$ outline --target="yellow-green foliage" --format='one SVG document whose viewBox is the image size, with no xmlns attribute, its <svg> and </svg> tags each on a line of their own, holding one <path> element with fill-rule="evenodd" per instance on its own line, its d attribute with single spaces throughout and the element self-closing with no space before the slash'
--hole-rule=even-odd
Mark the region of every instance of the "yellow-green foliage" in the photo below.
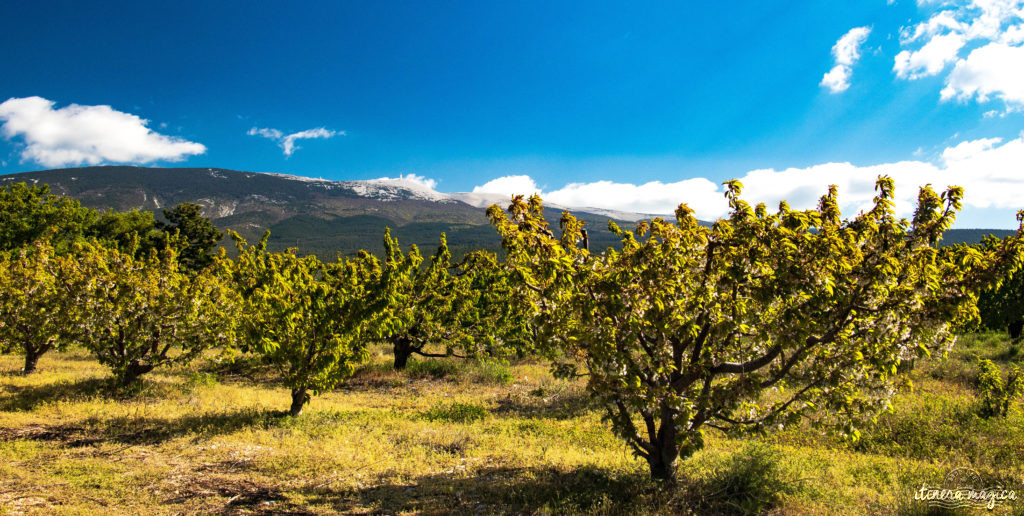
<svg viewBox="0 0 1024 516">
<path fill-rule="evenodd" d="M 385 253 L 380 281 L 370 287 L 384 310 L 379 320 L 371 328 L 374 338 L 391 344 L 394 352 L 394 368 L 403 370 L 413 354 L 424 357 L 499 358 L 528 349 L 525 315 L 512 297 L 516 292 L 511 283 L 511 278 L 499 264 L 495 256 L 484 251 L 470 253 L 460 264 L 453 264 L 444 233 L 429 264 L 425 264 L 415 244 L 404 254 L 388 228 L 384 238 Z"/>
<path fill-rule="evenodd" d="M 379 266 L 375 258 L 365 253 L 352 260 L 342 260 L 329 266 L 322 263 L 313 255 L 299 258 L 293 249 L 275 254 L 265 251 L 268 232 L 257 245 L 246 247 L 244 240 L 237 236 L 239 255 L 233 266 L 235 284 L 243 296 L 240 330 L 243 350 L 257 352 L 264 360 L 278 367 L 283 380 L 292 390 L 291 414 L 298 415 L 309 399 L 309 393 L 317 394 L 331 388 L 354 371 L 356 365 L 365 358 L 366 352 L 362 334 L 368 323 L 381 311 L 367 300 L 367 287 L 379 273 Z"/>
<path fill-rule="evenodd" d="M 893 206 L 893 180 L 882 176 L 877 182 L 874 206 L 851 219 L 841 219 L 836 187 L 820 199 L 818 209 L 797 211 L 782 203 L 775 214 L 741 200 L 739 181 L 726 182 L 731 214 L 709 226 L 700 224 L 686 205 L 679 205 L 674 224 L 660 219 L 641 222 L 634 233 L 611 226 L 622 238 L 622 250 L 595 255 L 580 247 L 583 224 L 566 211 L 558 238 L 547 227 L 540 198 L 516 198 L 506 212 L 493 205 L 488 211 L 503 240 L 510 266 L 520 275 L 523 291 L 531 294 L 542 340 L 553 343 L 563 354 L 555 369 L 568 376 L 583 368 L 589 389 L 601 402 L 614 429 L 650 466 L 654 477 L 671 478 L 677 457 L 690 455 L 701 448 L 707 427 L 738 434 L 758 433 L 807 418 L 857 439 L 864 422 L 887 407 L 903 382 L 898 369 L 911 359 L 947 349 L 956 340 L 949 327 L 975 317 L 978 291 L 997 283 L 1021 264 L 1024 239 L 1019 235 L 991 249 L 961 248 L 941 253 L 935 246 L 959 209 L 963 190 L 952 187 L 941 195 L 922 187 L 913 220 L 897 219 Z"/>
<path fill-rule="evenodd" d="M 25 356 L 23 372 L 27 374 L 35 370 L 39 357 L 53 349 L 64 348 L 77 339 L 87 314 L 83 311 L 82 304 L 86 279 L 80 275 L 74 266 L 77 257 L 55 254 L 52 246 L 40 241 L 11 253 L 0 253 L 0 349 L 7 351 L 15 350 Z"/>
<path fill-rule="evenodd" d="M 1019 367 L 1015 364 L 1008 377 L 1005 381 L 999 368 L 990 360 L 979 360 L 979 372 L 977 380 L 979 390 L 982 396 L 981 416 L 986 417 L 1004 417 L 1008 412 L 1012 402 L 1024 392 L 1024 378 Z"/>
<path fill-rule="evenodd" d="M 172 247 L 138 260 L 130 254 L 92 244 L 76 244 L 75 267 L 80 277 L 88 279 L 87 286 L 78 304 L 85 314 L 81 341 L 103 364 L 109 366 L 121 385 L 129 385 L 142 375 L 166 363 L 186 363 L 212 346 L 231 346 L 238 304 L 234 288 L 224 280 L 223 264 L 203 274 L 186 274 L 181 269 Z"/>
</svg>

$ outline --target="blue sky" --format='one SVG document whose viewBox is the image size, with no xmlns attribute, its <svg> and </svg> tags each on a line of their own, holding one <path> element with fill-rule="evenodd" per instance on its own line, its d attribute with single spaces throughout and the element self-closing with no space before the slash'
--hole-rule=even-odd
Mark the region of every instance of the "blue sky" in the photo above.
<svg viewBox="0 0 1024 516">
<path fill-rule="evenodd" d="M 6 5 L 0 23 L 0 102 L 0 168 L 0 173 L 103 163 L 212 167 L 278 172 L 340 180 L 406 176 L 442 191 L 537 191 L 557 203 L 667 213 L 679 202 L 688 202 L 706 219 L 722 213 L 721 181 L 740 177 L 751 200 L 810 207 L 828 183 L 837 183 L 846 209 L 855 211 L 871 198 L 870 186 L 879 173 L 893 174 L 902 193 L 900 210 L 908 211 L 920 183 L 961 184 L 967 188 L 967 206 L 958 227 L 1014 227 L 1014 212 L 1024 205 L 1024 2 L 1016 0 L 736 2 L 727 4 L 571 2 L 323 2 L 319 3 L 131 2 L 92 5 L 82 2 L 22 2 Z"/>
</svg>

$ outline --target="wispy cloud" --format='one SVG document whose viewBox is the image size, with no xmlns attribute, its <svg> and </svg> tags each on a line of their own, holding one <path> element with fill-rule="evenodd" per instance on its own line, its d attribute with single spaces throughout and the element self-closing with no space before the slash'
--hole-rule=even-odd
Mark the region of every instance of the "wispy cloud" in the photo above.
<svg viewBox="0 0 1024 516">
<path fill-rule="evenodd" d="M 860 58 L 860 48 L 871 32 L 871 27 L 855 27 L 842 36 L 831 49 L 835 60 L 835 66 L 823 76 L 820 85 L 829 89 L 833 94 L 845 91 L 850 85 L 849 81 L 852 74 L 852 67 Z"/>
<path fill-rule="evenodd" d="M 20 152 L 22 161 L 32 161 L 47 167 L 56 167 L 81 164 L 124 163 L 142 164 L 157 161 L 180 161 L 191 155 L 203 154 L 207 148 L 202 144 L 160 134 L 147 127 L 149 121 L 132 114 L 118 111 L 107 105 L 84 105 L 72 104 L 56 110 L 54 101 L 35 96 L 23 98 L 11 98 L 0 104 L 0 133 L 9 141 L 20 137 L 23 145 Z"/>
<path fill-rule="evenodd" d="M 246 134 L 253 136 L 260 136 L 277 142 L 282 149 L 285 156 L 289 157 L 299 148 L 295 142 L 301 139 L 325 139 L 340 135 L 344 136 L 346 132 L 329 130 L 322 127 L 301 131 L 285 135 L 281 130 L 270 128 L 262 128 L 252 127 Z"/>
</svg>

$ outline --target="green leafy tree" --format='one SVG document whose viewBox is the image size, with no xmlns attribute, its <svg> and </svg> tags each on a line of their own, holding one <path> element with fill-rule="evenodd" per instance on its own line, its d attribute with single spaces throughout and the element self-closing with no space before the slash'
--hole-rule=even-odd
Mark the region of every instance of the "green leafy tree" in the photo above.
<svg viewBox="0 0 1024 516">
<path fill-rule="evenodd" d="M 61 350 L 72 344 L 80 335 L 86 315 L 83 311 L 81 301 L 89 279 L 78 273 L 73 256 L 55 254 L 53 247 L 40 240 L 31 246 L 9 253 L 0 253 L 0 346 L 5 351 L 17 350 L 25 356 L 23 371 L 26 375 L 35 371 L 40 357 L 51 350 Z"/>
<path fill-rule="evenodd" d="M 999 367 L 989 360 L 979 360 L 979 372 L 977 380 L 979 390 L 982 395 L 981 415 L 986 418 L 1006 416 L 1013 401 L 1024 393 L 1024 375 L 1016 364 L 1004 381 Z"/>
<path fill-rule="evenodd" d="M 147 258 L 136 258 L 131 254 L 89 243 L 79 245 L 78 264 L 81 275 L 92 280 L 84 301 L 89 320 L 82 335 L 82 343 L 98 358 L 99 362 L 111 368 L 118 384 L 124 386 L 134 383 L 139 377 L 162 365 L 173 363 L 187 363 L 211 347 L 231 346 L 238 309 L 237 296 L 225 276 L 222 260 L 217 262 L 222 271 L 213 270 L 203 274 L 186 274 L 181 271 L 173 246 L 158 253 L 154 251 Z"/>
<path fill-rule="evenodd" d="M 16 183 L 0 189 L 0 250 L 13 250 L 43 239 L 47 240 L 55 249 L 58 254 L 67 253 L 75 242 L 94 239 L 106 247 L 114 247 L 141 257 L 147 255 L 151 249 L 160 249 L 166 246 L 166 234 L 156 229 L 156 221 L 150 212 L 134 210 L 123 212 L 108 211 L 101 213 L 81 205 L 79 201 L 63 196 L 51 194 L 47 184 L 29 186 L 25 183 Z"/>
<path fill-rule="evenodd" d="M 424 266 L 422 257 L 414 244 L 406 254 L 402 250 L 387 228 L 384 239 L 385 249 L 383 273 L 374 293 L 386 307 L 385 315 L 375 326 L 378 338 L 391 344 L 394 352 L 394 368 L 399 371 L 405 368 L 411 356 L 474 358 L 501 356 L 512 349 L 523 348 L 522 318 L 516 318 L 515 304 L 509 302 L 508 296 L 514 294 L 507 275 L 502 277 L 495 256 L 485 252 L 472 253 L 460 264 L 452 264 L 445 234 L 441 235 L 439 247 L 428 265 Z"/>
<path fill-rule="evenodd" d="M 934 246 L 959 210 L 963 190 L 953 187 L 940 196 L 927 187 L 921 190 L 913 220 L 898 219 L 893 212 L 893 181 L 880 177 L 873 208 L 848 221 L 840 218 L 835 186 L 821 199 L 817 210 L 796 211 L 782 203 L 778 212 L 770 215 L 762 204 L 753 209 L 740 198 L 740 183 L 726 182 L 731 214 L 708 227 L 700 225 L 687 205 L 679 205 L 674 224 L 659 219 L 640 223 L 635 234 L 610 225 L 622 238 L 623 248 L 594 256 L 579 247 L 582 224 L 565 212 L 560 238 L 554 237 L 543 218 L 540 198 L 515 199 L 507 213 L 493 205 L 488 211 L 503 240 L 510 265 L 517 270 L 525 290 L 533 293 L 532 305 L 540 333 L 562 353 L 554 368 L 559 375 L 586 375 L 588 390 L 601 402 L 610 425 L 648 465 L 654 478 L 674 479 L 677 458 L 688 457 L 703 446 L 706 427 L 732 434 L 761 433 L 806 417 L 816 424 L 839 429 L 856 440 L 858 423 L 887 407 L 903 381 L 896 371 L 903 361 L 950 347 L 956 341 L 948 326 L 976 315 L 977 293 L 1020 265 L 1020 236 L 987 254 L 971 248 L 943 257 Z"/>
<path fill-rule="evenodd" d="M 0 189 L 0 250 L 8 250 L 17 249 L 42 239 L 46 238 L 61 252 L 68 251 L 70 243 L 80 239 L 97 218 L 97 212 L 81 206 L 79 202 L 65 197 L 51 194 L 48 185 L 28 185 L 23 182 L 9 185 Z"/>
<path fill-rule="evenodd" d="M 980 295 L 978 304 L 981 325 L 991 330 L 1006 330 L 1013 339 L 1019 338 L 1024 330 L 1024 273 L 1019 272 L 1006 278 L 998 288 L 988 289 Z M 1000 247 L 1005 239 L 999 239 L 989 236 L 984 239 L 980 246 L 982 252 L 989 252 Z"/>
<path fill-rule="evenodd" d="M 201 211 L 203 207 L 194 203 L 182 203 L 169 210 L 162 211 L 168 223 L 158 223 L 156 227 L 170 234 L 178 232 L 181 244 L 178 258 L 187 270 L 198 271 L 212 264 L 214 260 L 213 250 L 217 243 L 223 238 L 223 234 L 214 226 L 210 219 L 203 216 Z"/>
<path fill-rule="evenodd" d="M 235 280 L 244 300 L 240 329 L 243 351 L 255 351 L 267 362 L 278 367 L 286 385 L 290 387 L 292 400 L 289 414 L 299 416 L 311 396 L 332 388 L 343 379 L 353 373 L 355 366 L 368 356 L 361 334 L 375 313 L 375 306 L 367 301 L 367 286 L 380 272 L 379 262 L 367 253 L 362 253 L 355 258 L 325 265 L 314 256 L 298 257 L 293 249 L 278 253 L 266 252 L 268 231 L 257 245 L 249 246 L 235 233 L 231 233 L 237 244 L 239 254 L 234 267 Z"/>
<path fill-rule="evenodd" d="M 85 231 L 85 237 L 94 239 L 105 247 L 111 247 L 126 252 L 131 253 L 140 258 L 148 256 L 151 251 L 164 249 L 167 244 L 167 236 L 164 232 L 157 229 L 157 222 L 152 213 L 147 211 L 132 210 L 125 212 L 108 211 L 102 213 L 98 213 L 95 219 Z"/>
</svg>

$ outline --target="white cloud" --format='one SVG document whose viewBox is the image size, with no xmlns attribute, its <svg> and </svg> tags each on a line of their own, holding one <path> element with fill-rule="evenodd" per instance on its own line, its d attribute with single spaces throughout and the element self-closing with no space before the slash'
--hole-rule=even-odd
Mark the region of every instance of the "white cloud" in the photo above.
<svg viewBox="0 0 1024 516">
<path fill-rule="evenodd" d="M 867 38 L 871 31 L 871 27 L 858 27 L 852 29 L 842 36 L 833 47 L 832 52 L 835 58 L 837 64 L 852 66 L 860 57 L 860 47 Z"/>
<path fill-rule="evenodd" d="M 894 70 L 900 78 L 916 79 L 925 76 L 935 75 L 941 72 L 948 63 L 956 61 L 958 52 L 966 44 L 963 36 L 956 34 L 947 34 L 934 37 L 919 50 L 913 51 L 903 50 L 895 58 Z"/>
<path fill-rule="evenodd" d="M 249 135 L 257 135 L 262 136 L 266 138 L 275 140 L 279 140 L 283 138 L 282 132 L 276 129 L 264 128 L 259 128 L 253 127 L 246 133 Z"/>
<path fill-rule="evenodd" d="M 688 204 L 699 214 L 713 215 L 722 213 L 726 205 L 716 183 L 704 178 L 694 178 L 671 183 L 655 181 L 637 185 L 607 181 L 601 181 L 590 183 L 571 183 L 562 188 L 545 194 L 544 198 L 560 205 L 603 208 L 643 213 L 672 213 L 682 198 L 686 199 Z"/>
<path fill-rule="evenodd" d="M 295 144 L 296 140 L 303 139 L 326 139 L 338 135 L 345 136 L 345 131 L 338 131 L 328 130 L 322 127 L 297 132 L 286 135 L 280 130 L 271 128 L 263 128 L 251 127 L 247 133 L 249 135 L 261 136 L 265 138 L 277 141 L 283 152 L 286 157 L 290 157 L 294 151 L 300 148 Z"/>
<path fill-rule="evenodd" d="M 1024 209 L 1024 172 L 1019 165 L 1024 162 L 1024 135 L 1018 138 L 1004 143 L 998 138 L 965 141 L 944 150 L 938 163 L 914 160 L 863 166 L 846 163 L 827 163 L 804 168 L 752 170 L 738 178 L 744 185 L 743 198 L 752 204 L 763 202 L 773 211 L 783 199 L 796 209 L 812 209 L 831 184 L 838 185 L 841 208 L 848 217 L 871 206 L 877 177 L 882 174 L 892 177 L 896 184 L 896 210 L 902 216 L 910 216 L 915 206 L 919 188 L 927 183 L 940 191 L 951 185 L 965 187 L 965 206 L 978 208 Z M 539 191 L 533 179 L 525 175 L 499 178 L 474 188 L 474 192 L 490 192 L 506 194 L 538 192 L 548 202 L 575 207 L 591 207 L 643 213 L 672 213 L 679 203 L 687 203 L 701 219 L 712 220 L 727 214 L 728 210 L 722 186 L 705 178 L 692 178 L 673 183 L 651 182 L 638 185 L 605 181 L 569 184 L 556 190 Z M 993 221 L 992 226 L 1009 227 L 1014 221 Z"/>
<path fill-rule="evenodd" d="M 832 48 L 832 53 L 835 59 L 835 66 L 823 76 L 819 86 L 827 87 L 832 93 L 838 93 L 846 90 L 849 86 L 849 80 L 852 74 L 852 67 L 860 57 L 860 48 L 871 32 L 871 27 L 855 27 L 842 36 Z"/>
<path fill-rule="evenodd" d="M 21 159 L 35 162 L 47 167 L 55 167 L 84 164 L 93 165 L 104 163 L 148 163 L 156 161 L 180 161 L 191 155 L 203 154 L 207 148 L 202 144 L 157 133 L 147 127 L 149 121 L 128 113 L 120 112 L 107 105 L 86 106 L 74 104 L 54 110 L 55 102 L 35 96 L 23 98 L 11 98 L 0 104 L 0 133 L 7 139 L 21 138 L 24 146 L 21 150 Z"/>
<path fill-rule="evenodd" d="M 509 176 L 503 176 L 489 181 L 482 185 L 474 187 L 473 193 L 493 193 L 502 194 L 510 196 L 519 194 L 528 195 L 535 193 L 539 193 L 541 190 L 529 175 L 511 175 Z"/>
<path fill-rule="evenodd" d="M 956 162 L 961 162 L 970 159 L 980 153 L 990 150 L 1001 142 L 1003 138 L 985 138 L 971 141 L 964 141 L 953 147 L 947 148 L 942 152 L 942 160 L 947 163 Z"/>
<path fill-rule="evenodd" d="M 974 98 L 980 102 L 988 102 L 992 96 L 1002 99 L 1009 109 L 1019 109 L 1024 106 L 1024 46 L 1010 46 L 1000 43 L 991 43 L 971 51 L 967 58 L 959 61 L 947 79 L 947 86 L 941 91 L 941 99 L 946 100 L 952 98 L 963 100 Z"/>
<path fill-rule="evenodd" d="M 408 174 L 400 174 L 398 178 L 384 177 L 376 179 L 376 181 L 399 182 L 408 182 L 423 187 L 432 191 L 436 189 L 438 182 L 434 179 L 412 173 Z"/>
<path fill-rule="evenodd" d="M 912 79 L 939 74 L 951 63 L 956 63 L 946 78 L 946 85 L 941 94 L 941 100 L 957 99 L 963 101 L 974 99 L 982 104 L 996 98 L 1002 100 L 1008 111 L 1024 108 L 1024 0 L 958 0 L 940 3 L 939 9 L 925 21 L 904 29 L 901 35 L 901 45 L 905 47 L 920 46 L 915 49 L 905 49 L 895 56 L 893 70 L 900 79 Z M 963 49 L 970 49 L 966 57 L 962 55 Z"/>
<path fill-rule="evenodd" d="M 849 88 L 849 79 L 852 73 L 849 67 L 842 65 L 837 65 L 824 75 L 819 85 L 828 88 L 831 93 L 839 93 Z"/>
</svg>

